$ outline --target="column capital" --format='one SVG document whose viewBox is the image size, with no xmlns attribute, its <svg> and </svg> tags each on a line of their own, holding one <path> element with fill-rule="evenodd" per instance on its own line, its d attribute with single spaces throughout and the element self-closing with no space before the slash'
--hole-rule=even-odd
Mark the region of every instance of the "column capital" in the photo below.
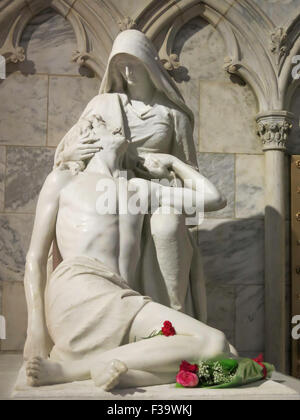
<svg viewBox="0 0 300 420">
<path fill-rule="evenodd" d="M 261 137 L 262 143 L 263 151 L 272 150 L 278 150 L 285 151 L 287 142 L 288 136 L 293 126 L 294 115 L 287 111 L 269 111 L 257 115 L 256 119 L 257 125 L 257 134 Z"/>
</svg>

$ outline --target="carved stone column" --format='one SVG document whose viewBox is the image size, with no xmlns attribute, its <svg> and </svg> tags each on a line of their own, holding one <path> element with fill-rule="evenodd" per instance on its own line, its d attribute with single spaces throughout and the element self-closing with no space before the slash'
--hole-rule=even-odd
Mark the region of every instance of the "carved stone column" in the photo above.
<svg viewBox="0 0 300 420">
<path fill-rule="evenodd" d="M 274 364 L 279 371 L 286 372 L 286 330 L 287 326 L 286 313 L 286 244 L 285 228 L 286 188 L 285 184 L 286 178 L 286 159 L 285 154 L 287 138 L 292 127 L 292 114 L 285 111 L 275 111 L 257 115 L 258 133 L 262 141 L 262 146 L 265 153 L 265 359 Z"/>
</svg>

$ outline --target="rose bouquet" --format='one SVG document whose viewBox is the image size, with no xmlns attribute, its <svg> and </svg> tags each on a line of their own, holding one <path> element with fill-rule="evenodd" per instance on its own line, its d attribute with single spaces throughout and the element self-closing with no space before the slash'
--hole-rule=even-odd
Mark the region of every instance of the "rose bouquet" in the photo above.
<svg viewBox="0 0 300 420">
<path fill-rule="evenodd" d="M 237 387 L 264 379 L 269 378 L 275 369 L 273 365 L 263 362 L 263 357 L 261 353 L 256 359 L 242 358 L 222 358 L 220 357 L 192 364 L 186 361 L 182 361 L 176 379 L 176 386 L 178 387 L 227 388 Z M 161 336 L 170 337 L 176 335 L 176 330 L 170 321 L 164 321 L 162 328 L 158 331 L 154 331 L 147 337 L 142 337 L 145 339 Z"/>
<path fill-rule="evenodd" d="M 205 361 L 202 361 L 196 364 L 191 364 L 185 360 L 181 363 L 179 372 L 176 377 L 177 387 L 229 388 L 242 386 L 249 383 L 268 378 L 274 370 L 274 366 L 264 362 L 261 354 L 257 359 L 241 358 L 232 359 L 228 358 L 217 358 Z"/>
</svg>

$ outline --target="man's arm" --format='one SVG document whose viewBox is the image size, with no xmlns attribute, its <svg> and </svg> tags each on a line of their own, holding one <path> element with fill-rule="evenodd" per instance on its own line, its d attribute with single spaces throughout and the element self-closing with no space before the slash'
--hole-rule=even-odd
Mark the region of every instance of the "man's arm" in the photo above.
<svg viewBox="0 0 300 420">
<path fill-rule="evenodd" d="M 184 163 L 177 158 L 173 156 L 165 154 L 155 154 L 154 157 L 164 166 L 170 171 L 172 171 L 179 177 L 183 184 L 181 187 L 168 187 L 154 183 L 154 187 L 157 191 L 160 204 L 170 206 L 170 200 L 172 205 L 175 209 L 182 210 L 182 203 L 189 204 L 191 208 L 195 208 L 199 211 L 213 211 L 221 209 L 226 206 L 226 201 L 214 185 L 204 176 L 190 166 Z M 190 210 L 186 206 L 185 210 Z"/>
<path fill-rule="evenodd" d="M 40 193 L 37 206 L 35 220 L 29 250 L 26 257 L 25 276 L 24 280 L 28 311 L 28 323 L 27 338 L 24 351 L 24 358 L 27 359 L 37 356 L 48 357 L 49 351 L 49 338 L 46 326 L 44 304 L 44 295 L 47 276 L 47 260 L 49 251 L 54 235 L 59 202 L 59 195 L 61 190 L 67 183 L 71 176 L 69 171 L 54 170 L 47 178 Z"/>
</svg>

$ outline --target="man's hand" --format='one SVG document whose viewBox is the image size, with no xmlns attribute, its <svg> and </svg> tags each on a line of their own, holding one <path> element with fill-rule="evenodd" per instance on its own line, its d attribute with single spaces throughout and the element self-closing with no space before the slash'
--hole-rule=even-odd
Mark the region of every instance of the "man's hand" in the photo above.
<svg viewBox="0 0 300 420">
<path fill-rule="evenodd" d="M 156 179 L 168 179 L 168 180 L 172 179 L 171 172 L 174 163 L 176 159 L 174 156 L 168 154 L 154 153 L 143 153 L 140 155 L 142 163 L 142 167 L 147 171 L 149 176 Z"/>
</svg>

